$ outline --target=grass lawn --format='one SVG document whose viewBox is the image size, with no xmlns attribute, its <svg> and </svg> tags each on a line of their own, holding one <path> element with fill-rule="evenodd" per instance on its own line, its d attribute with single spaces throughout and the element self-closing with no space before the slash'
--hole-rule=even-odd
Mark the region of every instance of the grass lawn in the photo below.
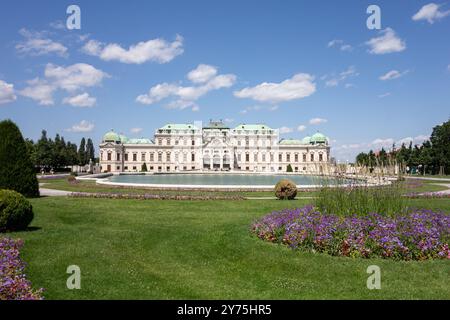
<svg viewBox="0 0 450 320">
<path fill-rule="evenodd" d="M 12 237 L 26 239 L 22 257 L 28 264 L 27 273 L 34 286 L 46 288 L 45 298 L 50 299 L 314 299 L 450 299 L 450 262 L 442 260 L 419 262 L 402 262 L 379 259 L 354 259 L 294 251 L 284 246 L 261 241 L 249 233 L 249 226 L 253 220 L 275 210 L 290 207 L 304 206 L 307 200 L 284 201 L 270 200 L 223 201 L 183 201 L 84 199 L 56 197 L 31 199 L 35 212 L 35 218 L 32 225 L 36 230 L 7 234 Z M 368 290 L 366 286 L 366 267 L 374 264 L 380 266 L 382 274 L 382 290 Z M 81 268 L 81 290 L 67 290 L 66 285 L 66 267 L 74 264 Z M 450 213 L 450 199 L 434 199 L 430 200 L 410 200 L 411 206 L 445 210 Z"/>
</svg>

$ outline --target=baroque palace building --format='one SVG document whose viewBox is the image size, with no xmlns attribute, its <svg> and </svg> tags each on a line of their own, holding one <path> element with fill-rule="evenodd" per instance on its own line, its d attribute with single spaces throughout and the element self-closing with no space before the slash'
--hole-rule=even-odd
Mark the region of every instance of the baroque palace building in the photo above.
<svg viewBox="0 0 450 320">
<path fill-rule="evenodd" d="M 306 137 L 301 140 L 293 139 L 279 139 L 278 131 L 263 124 L 241 124 L 233 128 L 228 127 L 221 121 L 210 121 L 208 125 L 204 127 L 193 124 L 168 124 L 156 130 L 154 140 L 146 139 L 130 139 L 111 130 L 104 135 L 100 147 L 100 166 L 101 172 L 141 172 L 144 164 L 149 172 L 213 171 L 282 172 L 287 172 L 289 164 L 293 172 L 306 173 L 323 173 L 330 161 L 330 147 L 327 137 L 318 132 L 310 137 Z"/>
</svg>

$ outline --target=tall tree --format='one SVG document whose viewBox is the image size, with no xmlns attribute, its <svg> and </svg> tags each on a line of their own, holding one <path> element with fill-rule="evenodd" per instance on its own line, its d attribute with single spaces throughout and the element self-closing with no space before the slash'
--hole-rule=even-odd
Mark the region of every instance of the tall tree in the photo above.
<svg viewBox="0 0 450 320">
<path fill-rule="evenodd" d="M 86 160 L 88 164 L 90 160 L 94 160 L 95 156 L 95 151 L 93 143 L 91 139 L 89 138 L 88 138 L 86 146 Z"/>
<path fill-rule="evenodd" d="M 31 197 L 39 196 L 39 188 L 34 166 L 30 158 L 28 150 L 22 135 L 18 127 L 10 120 L 7 120 L 0 122 L 0 189 L 12 189 L 26 196 Z"/>
<path fill-rule="evenodd" d="M 84 136 L 81 140 L 78 152 L 78 159 L 79 165 L 83 166 L 84 165 L 86 164 L 86 142 Z"/>
<path fill-rule="evenodd" d="M 446 173 L 450 173 L 450 120 L 449 120 L 441 125 L 436 125 L 433 129 L 430 139 L 432 145 L 434 160 L 435 164 L 439 167 L 439 173 L 443 174 Z"/>
<path fill-rule="evenodd" d="M 36 162 L 41 168 L 48 169 L 51 167 L 52 152 L 51 151 L 51 140 L 48 139 L 46 130 L 42 130 L 41 137 L 37 142 L 36 147 Z"/>
</svg>

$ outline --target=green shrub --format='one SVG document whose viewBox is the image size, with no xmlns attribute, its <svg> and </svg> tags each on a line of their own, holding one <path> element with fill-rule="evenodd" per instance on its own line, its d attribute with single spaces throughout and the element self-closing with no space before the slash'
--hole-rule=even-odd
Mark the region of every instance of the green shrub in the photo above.
<svg viewBox="0 0 450 320">
<path fill-rule="evenodd" d="M 294 199 L 297 194 L 297 188 L 295 184 L 295 183 L 290 180 L 284 179 L 282 179 L 276 184 L 275 189 L 275 194 L 278 199 L 285 200 L 289 200 Z"/>
<path fill-rule="evenodd" d="M 0 190 L 0 232 L 6 231 L 23 230 L 27 228 L 30 223 L 33 219 L 33 215 L 32 206 L 28 200 L 24 196 L 17 192 L 12 190 Z"/>
<path fill-rule="evenodd" d="M 291 164 L 288 164 L 287 168 L 287 172 L 293 172 L 293 168 L 292 168 Z"/>
<path fill-rule="evenodd" d="M 28 197 L 35 197 L 39 196 L 39 188 L 34 166 L 31 161 L 25 142 L 19 129 L 11 120 L 0 121 L 0 189 L 7 189 L 14 190 Z"/>
<path fill-rule="evenodd" d="M 147 172 L 147 168 L 146 163 L 143 163 L 141 167 L 141 172 Z"/>
</svg>

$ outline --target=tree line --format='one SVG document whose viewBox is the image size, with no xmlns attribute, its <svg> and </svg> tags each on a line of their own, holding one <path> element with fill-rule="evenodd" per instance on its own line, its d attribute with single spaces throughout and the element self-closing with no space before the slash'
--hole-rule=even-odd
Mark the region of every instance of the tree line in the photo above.
<svg viewBox="0 0 450 320">
<path fill-rule="evenodd" d="M 356 160 L 357 164 L 366 166 L 371 168 L 379 166 L 386 166 L 395 164 L 399 164 L 406 171 L 411 172 L 415 171 L 421 174 L 450 174 L 450 119 L 448 121 L 434 127 L 430 139 L 425 141 L 420 145 L 413 145 L 411 141 L 407 147 L 403 142 L 400 148 L 396 148 L 394 143 L 391 150 L 387 151 L 383 148 L 376 154 L 372 149 L 367 153 L 362 152 L 357 155 Z"/>
<path fill-rule="evenodd" d="M 29 138 L 25 140 L 27 150 L 31 160 L 35 167 L 45 171 L 54 170 L 61 170 L 68 166 L 77 165 L 86 165 L 91 160 L 95 162 L 95 150 L 92 140 L 88 137 L 87 142 L 83 136 L 78 149 L 76 144 L 69 141 L 65 141 L 64 137 L 57 134 L 53 140 L 47 137 L 47 131 L 43 129 L 40 139 L 35 142 Z"/>
</svg>

